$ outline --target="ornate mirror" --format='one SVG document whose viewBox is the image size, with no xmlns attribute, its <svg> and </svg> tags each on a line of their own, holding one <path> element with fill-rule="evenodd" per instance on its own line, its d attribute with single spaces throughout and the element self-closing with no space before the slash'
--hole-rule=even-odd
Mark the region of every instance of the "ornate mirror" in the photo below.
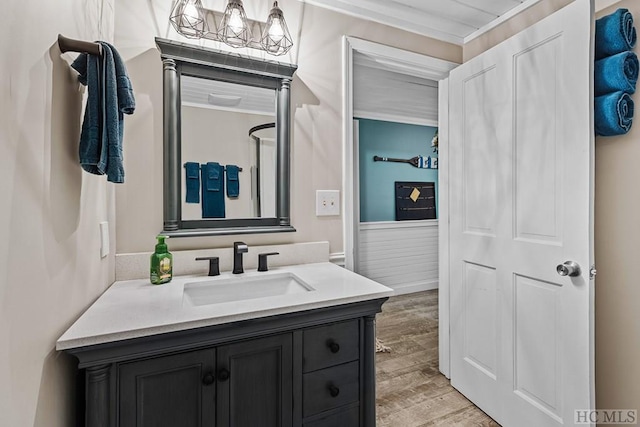
<svg viewBox="0 0 640 427">
<path fill-rule="evenodd" d="M 261 60 L 169 40 L 155 38 L 163 60 L 164 104 L 164 235 L 188 236 L 296 231 L 290 223 L 290 158 L 290 83 L 297 66 L 266 60 Z"/>
</svg>

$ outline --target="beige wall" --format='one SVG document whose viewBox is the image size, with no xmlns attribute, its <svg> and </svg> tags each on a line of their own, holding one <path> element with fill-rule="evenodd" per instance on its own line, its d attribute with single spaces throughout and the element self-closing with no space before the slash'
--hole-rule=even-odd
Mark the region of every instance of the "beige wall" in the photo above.
<svg viewBox="0 0 640 427">
<path fill-rule="evenodd" d="M 637 282 L 640 275 L 640 228 L 639 224 L 640 194 L 637 189 L 640 176 L 638 165 L 640 158 L 640 123 L 636 123 L 628 135 L 612 138 L 596 138 L 595 248 L 595 257 L 598 271 L 596 285 L 596 404 L 598 408 L 605 409 L 627 408 L 640 410 L 640 287 Z M 544 0 L 528 11 L 463 47 L 466 61 L 561 7 L 569 0 Z M 627 8 L 640 20 L 640 4 L 635 0 L 624 0 L 597 13 L 597 18 L 611 13 L 619 7 Z"/>
<path fill-rule="evenodd" d="M 55 341 L 103 291 L 114 278 L 114 257 L 100 258 L 98 221 L 108 220 L 115 230 L 115 192 L 105 179 L 81 172 L 77 158 L 82 100 L 75 74 L 61 57 L 55 42 L 58 32 L 70 37 L 86 39 L 113 39 L 113 0 L 37 2 L 20 0 L 7 0 L 2 3 L 3 24 L 0 28 L 0 79 L 2 90 L 0 101 L 0 191 L 4 198 L 0 206 L 0 414 L 0 426 L 23 427 L 29 426 L 64 427 L 75 425 L 75 359 L 55 351 Z"/>
<path fill-rule="evenodd" d="M 320 189 L 342 189 L 343 146 L 341 129 L 342 117 L 342 35 L 350 35 L 457 62 L 462 60 L 462 51 L 459 47 L 320 8 L 295 0 L 279 1 L 284 12 L 295 42 L 294 48 L 282 61 L 299 64 L 292 86 L 293 123 L 292 128 L 292 221 L 297 233 L 240 236 L 249 245 L 329 240 L 332 253 L 343 252 L 343 226 L 341 217 L 315 217 L 315 190 Z M 138 99 L 138 110 L 126 126 L 125 159 L 129 181 L 117 190 L 117 252 L 122 253 L 153 250 L 154 237 L 162 228 L 162 86 L 161 63 L 153 40 L 155 36 L 181 39 L 168 25 L 170 1 L 153 0 L 149 2 L 118 0 L 116 11 L 116 44 L 125 57 Z M 230 246 L 237 236 L 174 239 L 168 243 L 171 249 L 222 247 Z M 269 1 L 247 0 L 244 4 L 249 17 L 264 19 L 268 12 Z M 224 2 L 220 0 L 204 1 L 204 6 L 223 11 Z M 227 49 L 217 43 L 207 42 L 208 46 Z"/>
<path fill-rule="evenodd" d="M 640 193 L 637 186 L 640 181 L 640 169 L 637 164 L 640 159 L 640 120 L 637 107 L 635 122 L 629 134 L 619 137 L 596 137 L 596 159 L 595 256 L 598 272 L 596 286 L 596 398 L 598 408 L 634 408 L 640 411 L 640 288 L 639 284 L 640 270 Z M 640 19 L 640 3 L 636 0 L 625 0 L 598 13 L 598 17 L 611 13 L 619 7 L 627 8 L 635 15 L 637 27 Z M 640 105 L 640 99 L 637 95 L 633 96 L 636 105 Z"/>
</svg>

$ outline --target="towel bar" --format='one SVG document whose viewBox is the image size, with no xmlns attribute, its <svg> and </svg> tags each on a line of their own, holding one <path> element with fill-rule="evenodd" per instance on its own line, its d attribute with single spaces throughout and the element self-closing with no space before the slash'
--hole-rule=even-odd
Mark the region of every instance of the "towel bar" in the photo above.
<svg viewBox="0 0 640 427">
<path fill-rule="evenodd" d="M 99 43 L 83 41 L 79 40 L 72 39 L 62 36 L 60 33 L 58 36 L 58 44 L 61 51 L 63 53 L 70 51 L 75 52 L 86 53 L 101 56 L 102 54 L 102 48 Z"/>
</svg>

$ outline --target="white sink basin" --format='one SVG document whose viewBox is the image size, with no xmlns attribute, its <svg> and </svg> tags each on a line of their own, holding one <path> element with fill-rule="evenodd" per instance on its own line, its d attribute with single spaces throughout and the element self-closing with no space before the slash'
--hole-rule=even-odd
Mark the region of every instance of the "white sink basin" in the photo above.
<svg viewBox="0 0 640 427">
<path fill-rule="evenodd" d="M 217 304 L 228 302 L 262 298 L 314 291 L 314 289 L 294 274 L 287 272 L 281 273 L 267 273 L 250 276 L 241 276 L 186 283 L 184 287 L 184 302 L 194 306 L 199 306 Z"/>
</svg>

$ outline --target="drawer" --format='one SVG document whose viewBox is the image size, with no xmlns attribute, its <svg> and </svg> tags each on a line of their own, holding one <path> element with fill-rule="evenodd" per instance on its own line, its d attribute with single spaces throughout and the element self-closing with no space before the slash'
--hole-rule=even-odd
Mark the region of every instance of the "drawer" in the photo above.
<svg viewBox="0 0 640 427">
<path fill-rule="evenodd" d="M 359 358 L 359 323 L 357 319 L 347 321 L 305 330 L 303 337 L 303 371 L 308 372 L 356 360 Z"/>
<path fill-rule="evenodd" d="M 360 411 L 360 406 L 355 406 L 320 418 L 304 423 L 304 427 L 360 427 L 359 417 Z"/>
<path fill-rule="evenodd" d="M 309 373 L 303 375 L 303 416 L 306 417 L 331 409 L 359 401 L 359 364 L 357 360 L 349 363 Z"/>
</svg>

